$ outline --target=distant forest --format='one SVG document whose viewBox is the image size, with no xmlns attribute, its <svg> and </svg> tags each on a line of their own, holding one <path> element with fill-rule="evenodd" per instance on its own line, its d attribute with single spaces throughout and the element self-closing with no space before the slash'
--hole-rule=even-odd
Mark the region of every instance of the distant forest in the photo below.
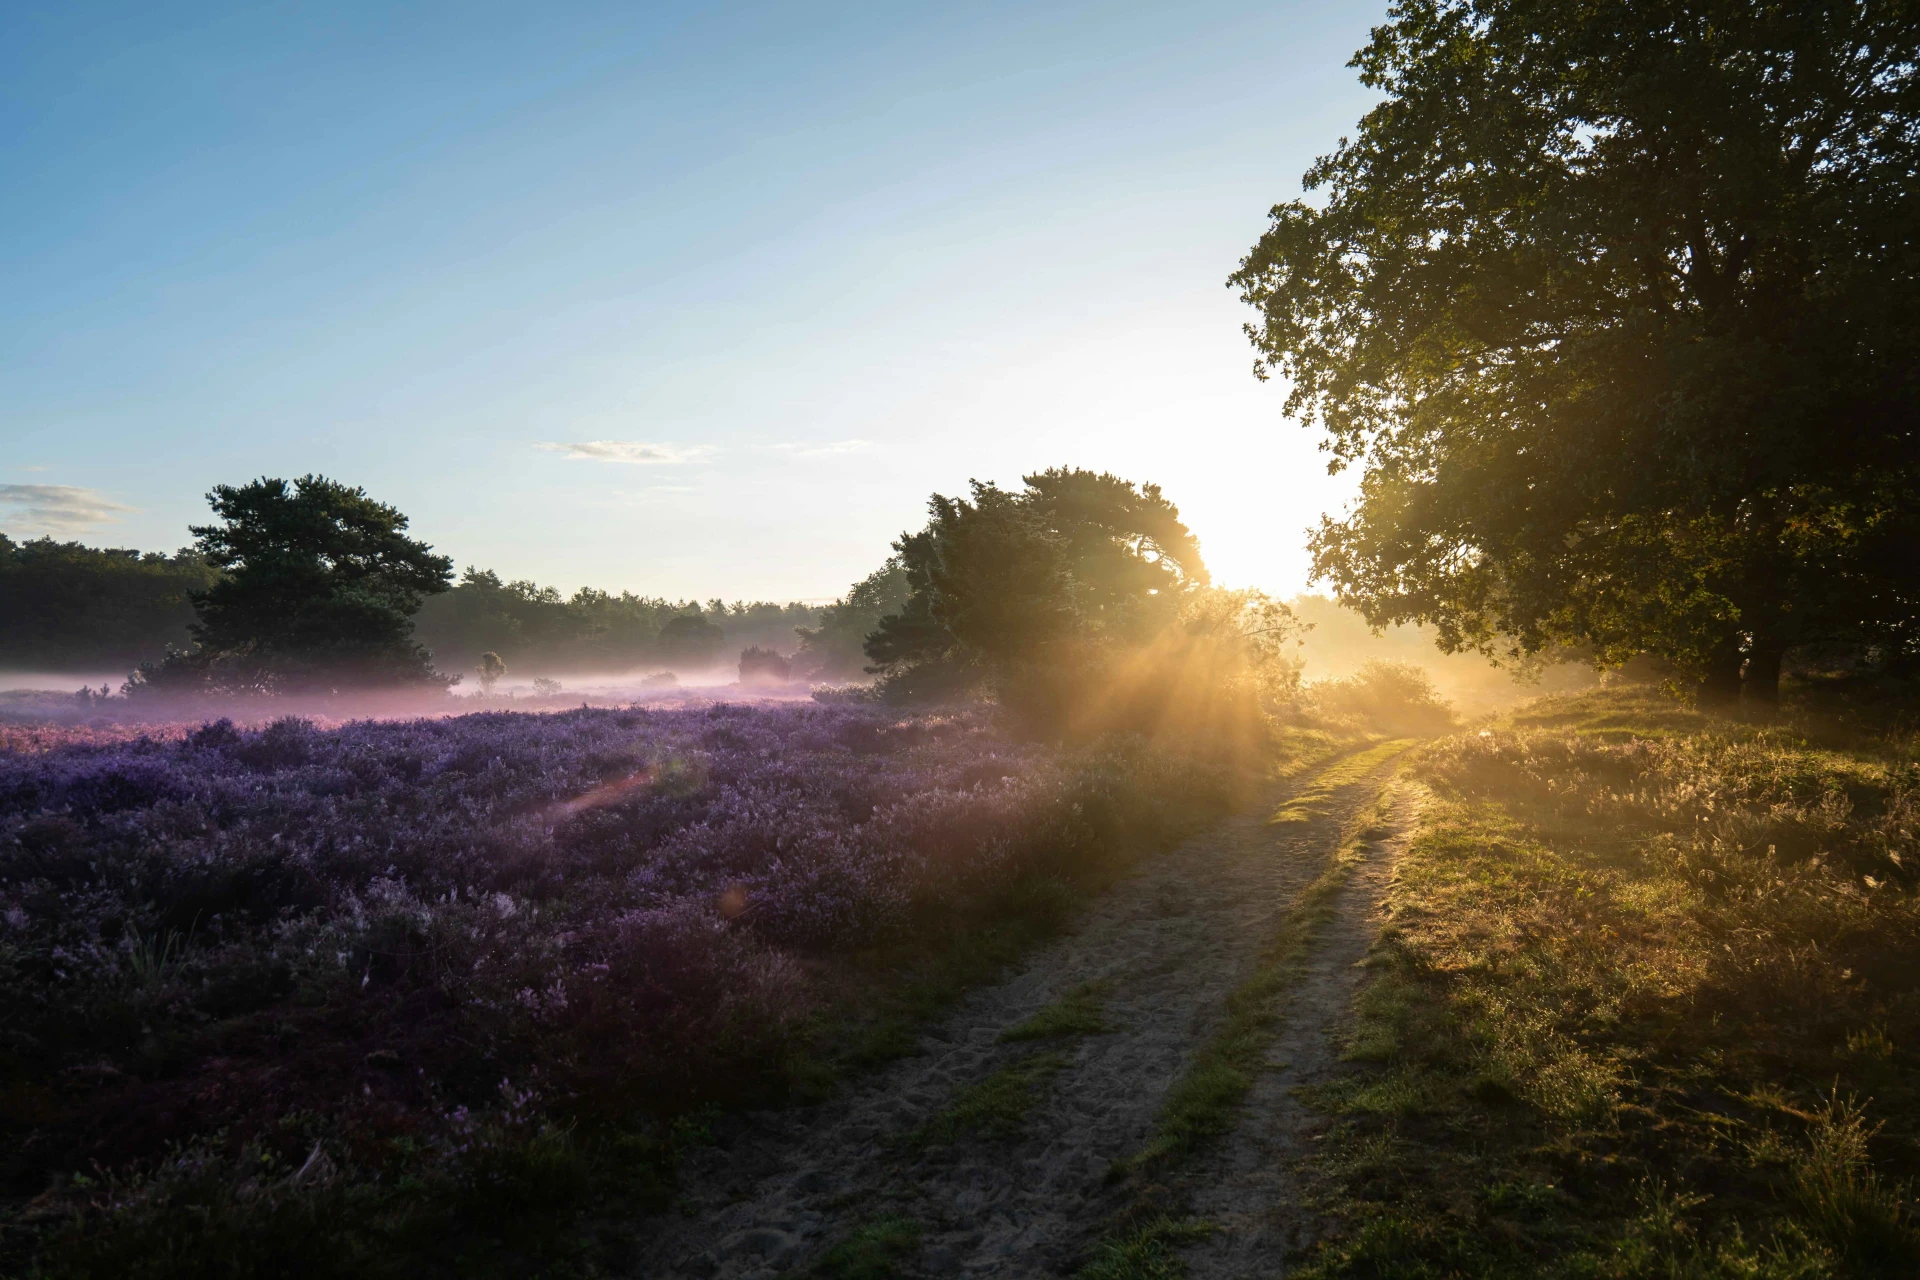
<svg viewBox="0 0 1920 1280">
<path fill-rule="evenodd" d="M 504 581 L 492 571 L 469 568 L 451 590 L 428 599 L 415 619 L 415 634 L 448 674 L 471 672 L 483 651 L 498 653 L 512 674 L 622 672 L 650 666 L 686 669 L 731 665 L 741 650 L 754 645 L 789 654 L 802 647 L 795 628 L 820 626 L 825 609 L 798 603 L 679 601 L 583 588 L 569 596 L 528 581 Z M 17 542 L 0 533 L 0 669 L 95 674 L 157 660 L 169 646 L 186 648 L 195 616 L 189 593 L 207 589 L 220 573 L 191 549 L 169 555 L 54 541 L 50 538 Z"/>
</svg>

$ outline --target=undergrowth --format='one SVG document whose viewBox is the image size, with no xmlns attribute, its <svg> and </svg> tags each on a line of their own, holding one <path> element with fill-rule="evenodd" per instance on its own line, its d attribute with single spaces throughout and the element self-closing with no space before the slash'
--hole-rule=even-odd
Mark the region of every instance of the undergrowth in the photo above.
<svg viewBox="0 0 1920 1280">
<path fill-rule="evenodd" d="M 894 1215 L 874 1219 L 829 1249 L 812 1268 L 812 1273 L 827 1280 L 888 1280 L 898 1274 L 897 1267 L 918 1248 L 922 1230 L 920 1224 L 904 1216 Z"/>
<path fill-rule="evenodd" d="M 1431 747 L 1420 762 L 1423 816 L 1388 894 L 1389 924 L 1372 957 L 1347 1048 L 1356 1072 L 1310 1096 L 1334 1124 L 1316 1166 L 1330 1208 L 1344 1225 L 1299 1274 L 1314 1277 L 1734 1277 L 1775 1280 L 1920 1275 L 1920 1224 L 1912 1182 L 1920 1168 L 1920 904 L 1915 888 L 1920 782 L 1910 736 L 1888 730 L 1890 708 L 1807 706 L 1772 725 L 1705 717 L 1645 690 L 1615 689 L 1536 703 L 1500 724 Z"/>
</svg>

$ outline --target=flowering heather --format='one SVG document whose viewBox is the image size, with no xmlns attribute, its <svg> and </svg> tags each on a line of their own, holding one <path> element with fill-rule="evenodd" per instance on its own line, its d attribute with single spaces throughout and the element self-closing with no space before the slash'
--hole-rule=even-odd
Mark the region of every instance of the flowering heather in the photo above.
<svg viewBox="0 0 1920 1280">
<path fill-rule="evenodd" d="M 1225 805 L 1227 772 L 1137 744 L 1072 753 L 1009 740 L 983 712 L 908 717 L 876 707 L 800 704 L 661 711 L 601 709 L 350 724 L 327 732 L 293 718 L 250 732 L 216 721 L 173 741 L 144 740 L 0 755 L 0 1030 L 6 1189 L 30 1197 L 73 1169 L 151 1161 L 221 1131 L 227 1145 L 281 1141 L 374 1168 L 399 1141 L 452 1158 L 471 1145 L 474 1125 L 673 1111 L 761 1089 L 808 1036 L 842 957 L 1065 879 L 1176 832 Z"/>
<path fill-rule="evenodd" d="M 185 737 L 191 725 L 110 722 L 103 719 L 100 724 L 16 723 L 0 722 L 0 754 L 48 751 L 71 746 L 99 746 L 131 742 L 144 738 L 155 740 L 175 740 Z"/>
</svg>

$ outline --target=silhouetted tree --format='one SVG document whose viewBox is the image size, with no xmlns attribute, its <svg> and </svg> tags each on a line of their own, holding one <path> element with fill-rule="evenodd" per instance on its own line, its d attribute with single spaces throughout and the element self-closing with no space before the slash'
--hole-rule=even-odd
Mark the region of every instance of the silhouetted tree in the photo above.
<svg viewBox="0 0 1920 1280">
<path fill-rule="evenodd" d="M 491 694 L 498 682 L 507 672 L 506 665 L 496 652 L 488 651 L 482 654 L 476 668 L 476 675 L 483 693 Z"/>
<path fill-rule="evenodd" d="M 1138 486 L 1108 474 L 1058 468 L 1024 478 L 1025 490 L 1011 493 L 989 483 L 973 482 L 971 500 L 932 496 L 929 525 L 894 544 L 908 584 L 908 598 L 900 611 L 883 619 L 865 646 L 870 657 L 886 672 L 939 665 L 958 673 L 1037 658 L 1051 648 L 1112 639 L 1142 639 L 1171 619 L 1183 589 L 1209 581 L 1195 541 L 1157 485 Z"/>
<path fill-rule="evenodd" d="M 865 645 L 890 697 L 921 697 L 986 686 L 1038 728 L 1068 732 L 1205 726 L 1237 736 L 1256 727 L 1258 698 L 1292 687 L 1298 668 L 1287 663 L 1280 647 L 1295 628 L 1290 611 L 1258 594 L 1212 589 L 1196 541 L 1158 487 L 1082 470 L 1054 469 L 1026 477 L 1019 492 L 974 481 L 970 498 L 932 497 L 928 526 L 894 543 L 909 591 L 903 605 L 877 625 Z"/>
<path fill-rule="evenodd" d="M 909 596 L 907 576 L 898 556 L 890 557 L 882 567 L 849 589 L 846 595 L 821 610 L 817 626 L 795 628 L 801 645 L 792 662 L 795 669 L 812 677 L 829 679 L 854 677 L 862 672 L 866 659 L 864 644 L 885 616 L 900 611 Z"/>
<path fill-rule="evenodd" d="M 197 649 L 140 670 L 132 688 L 198 687 L 255 692 L 328 691 L 346 687 L 445 686 L 452 681 L 434 671 L 427 651 L 413 640 L 410 620 L 425 595 L 447 590 L 452 562 L 404 534 L 408 519 L 395 508 L 368 498 L 363 490 L 310 474 L 293 482 L 264 478 L 243 486 L 216 486 L 208 498 L 221 523 L 193 528 L 201 556 L 225 573 L 211 588 L 192 597 L 199 617 L 192 629 Z"/>
<path fill-rule="evenodd" d="M 1326 198 L 1284 204 L 1232 280 L 1262 315 L 1249 329 L 1266 371 L 1290 380 L 1288 411 L 1327 430 L 1334 465 L 1363 465 L 1360 500 L 1344 519 L 1326 519 L 1312 539 L 1316 570 L 1374 623 L 1431 622 L 1444 646 L 1531 653 L 1560 642 L 1588 645 L 1605 662 L 1652 650 L 1692 670 L 1709 696 L 1737 687 L 1741 666 L 1756 697 L 1775 698 L 1782 651 L 1823 636 L 1912 644 L 1920 594 L 1915 499 L 1920 449 L 1920 8 L 1890 0 L 1794 4 L 1723 0 L 1404 0 L 1354 60 L 1364 83 L 1385 98 L 1305 179 Z"/>
</svg>

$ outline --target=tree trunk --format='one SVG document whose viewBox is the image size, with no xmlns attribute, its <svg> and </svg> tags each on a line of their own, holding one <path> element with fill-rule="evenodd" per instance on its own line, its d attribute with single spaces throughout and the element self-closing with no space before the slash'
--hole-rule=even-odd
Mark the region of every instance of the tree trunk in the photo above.
<svg viewBox="0 0 1920 1280">
<path fill-rule="evenodd" d="M 1702 708 L 1735 706 L 1740 698 L 1742 656 L 1737 639 L 1729 638 L 1713 650 L 1700 677 L 1696 690 L 1697 702 Z"/>
<path fill-rule="evenodd" d="M 1742 688 L 1746 699 L 1760 709 L 1769 710 L 1777 709 L 1779 702 L 1779 690 L 1782 660 L 1785 646 L 1777 642 L 1756 637 L 1747 659 Z"/>
</svg>

